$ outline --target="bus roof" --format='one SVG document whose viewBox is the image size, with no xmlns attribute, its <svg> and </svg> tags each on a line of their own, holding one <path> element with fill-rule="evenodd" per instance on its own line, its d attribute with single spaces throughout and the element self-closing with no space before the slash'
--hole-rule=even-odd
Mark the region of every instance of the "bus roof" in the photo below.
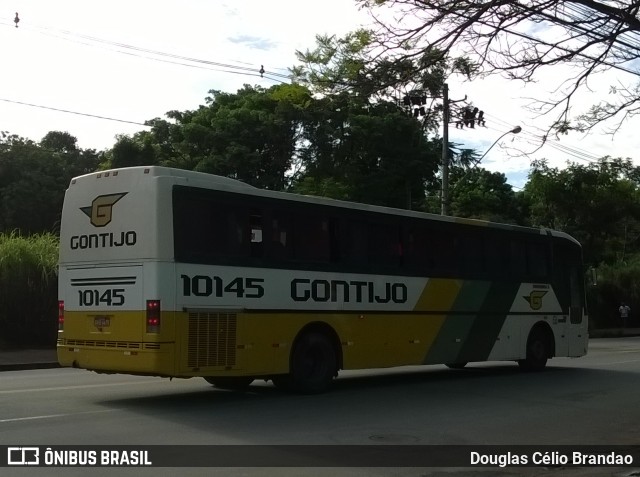
<svg viewBox="0 0 640 477">
<path fill-rule="evenodd" d="M 212 174 L 160 166 L 135 166 L 94 172 L 72 179 L 71 184 L 91 178 L 98 178 L 123 172 L 129 174 L 143 174 L 149 177 L 172 177 L 177 184 L 209 189 L 213 189 L 243 194 L 326 206 L 360 210 L 370 212 L 432 220 L 437 221 L 495 228 L 537 234 L 550 235 L 569 240 L 579 245 L 578 241 L 567 233 L 542 227 L 538 228 L 521 226 L 481 220 L 440 215 L 415 211 L 334 199 L 261 189 L 255 187 L 238 180 Z"/>
</svg>

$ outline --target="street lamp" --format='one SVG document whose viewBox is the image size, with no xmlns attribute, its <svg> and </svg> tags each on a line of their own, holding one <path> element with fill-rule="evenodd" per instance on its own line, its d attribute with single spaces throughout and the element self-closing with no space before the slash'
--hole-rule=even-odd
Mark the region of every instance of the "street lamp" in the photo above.
<svg viewBox="0 0 640 477">
<path fill-rule="evenodd" d="M 508 134 L 513 133 L 511 134 L 516 134 L 520 133 L 523 129 L 519 126 L 517 126 L 511 130 L 506 132 L 499 137 L 485 152 L 477 161 L 478 164 L 486 155 L 502 138 Z"/>
<path fill-rule="evenodd" d="M 448 157 L 447 149 L 448 141 L 448 132 L 445 126 L 443 135 L 442 170 L 442 204 L 441 215 L 449 215 L 449 206 L 448 202 L 449 198 Z M 508 134 L 519 134 L 522 130 L 521 126 L 517 126 L 506 132 L 499 137 L 485 152 L 476 162 L 476 165 L 479 164 L 486 155 L 502 138 Z M 448 121 L 448 117 L 445 113 L 445 121 Z"/>
</svg>

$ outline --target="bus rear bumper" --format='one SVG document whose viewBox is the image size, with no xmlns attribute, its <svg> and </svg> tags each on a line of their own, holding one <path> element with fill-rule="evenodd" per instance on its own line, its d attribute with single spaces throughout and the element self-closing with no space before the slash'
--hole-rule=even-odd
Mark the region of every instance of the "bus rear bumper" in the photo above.
<svg viewBox="0 0 640 477">
<path fill-rule="evenodd" d="M 140 343 L 140 349 L 95 347 L 61 343 L 57 344 L 57 355 L 60 366 L 67 367 L 72 367 L 106 373 L 115 373 L 162 376 L 171 377 L 175 375 L 175 366 L 173 360 L 174 343 L 152 343 L 153 347 L 159 349 L 145 349 L 144 343 Z"/>
</svg>

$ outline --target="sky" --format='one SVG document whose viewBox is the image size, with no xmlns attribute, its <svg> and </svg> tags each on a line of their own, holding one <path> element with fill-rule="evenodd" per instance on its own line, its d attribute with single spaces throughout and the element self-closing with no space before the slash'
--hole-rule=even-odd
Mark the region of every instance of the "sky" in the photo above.
<svg viewBox="0 0 640 477">
<path fill-rule="evenodd" d="M 358 10 L 353 0 L 150 0 L 95 2 L 76 0 L 0 0 L 0 40 L 3 54 L 0 81 L 0 130 L 38 141 L 50 130 L 67 131 L 78 139 L 79 148 L 110 149 L 119 134 L 131 135 L 145 128 L 143 121 L 164 116 L 166 111 L 196 109 L 212 89 L 233 93 L 246 84 L 269 87 L 283 80 L 288 68 L 296 63 L 295 51 L 313 48 L 316 34 L 344 34 L 370 22 L 366 12 Z M 504 173 L 515 188 L 524 186 L 532 160 L 546 158 L 552 166 L 563 167 L 568 160 L 584 164 L 603 156 L 634 158 L 638 121 L 630 120 L 613 138 L 599 130 L 588 135 L 574 134 L 551 140 L 540 149 L 539 139 L 551 118 L 537 118 L 525 111 L 526 97 L 547 97 L 556 85 L 558 69 L 553 77 L 542 77 L 537 84 L 527 86 L 497 78 L 469 81 L 453 77 L 449 79 L 450 99 L 466 99 L 484 111 L 488 127 L 462 130 L 449 127 L 449 140 L 485 154 L 482 167 Z M 619 78 L 615 72 L 594 79 L 591 83 L 593 92 L 583 94 L 576 106 L 585 108 L 603 95 Z M 522 126 L 521 134 L 506 133 L 516 126 Z M 16 29 L 14 20 L 17 12 L 20 20 Z M 258 73 L 262 65 L 265 70 L 264 78 Z M 74 111 L 79 115 L 56 110 Z"/>
</svg>

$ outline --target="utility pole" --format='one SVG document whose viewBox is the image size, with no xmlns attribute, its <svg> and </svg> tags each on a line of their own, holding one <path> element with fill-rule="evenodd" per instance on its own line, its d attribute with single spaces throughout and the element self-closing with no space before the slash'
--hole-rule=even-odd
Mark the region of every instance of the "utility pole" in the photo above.
<svg viewBox="0 0 640 477">
<path fill-rule="evenodd" d="M 443 86 L 443 124 L 442 147 L 442 177 L 441 200 L 441 215 L 449 215 L 449 165 L 448 142 L 449 105 L 448 90 L 448 86 L 445 82 Z"/>
</svg>

